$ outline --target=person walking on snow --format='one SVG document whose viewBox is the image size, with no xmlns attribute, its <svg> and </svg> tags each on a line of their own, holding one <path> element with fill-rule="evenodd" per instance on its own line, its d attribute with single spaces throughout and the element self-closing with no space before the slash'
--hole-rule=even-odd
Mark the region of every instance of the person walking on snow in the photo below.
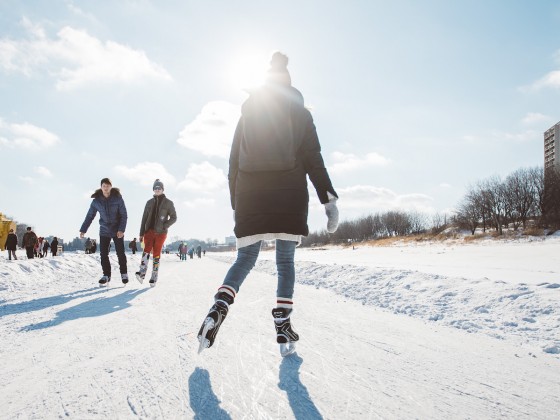
<svg viewBox="0 0 560 420">
<path fill-rule="evenodd" d="M 54 257 L 57 255 L 58 249 L 58 245 L 59 243 L 57 237 L 54 237 L 50 245 L 52 257 Z"/>
<path fill-rule="evenodd" d="M 48 255 L 48 251 L 50 247 L 50 244 L 46 238 L 44 238 L 42 249 L 43 249 L 43 257 L 47 257 Z"/>
<path fill-rule="evenodd" d="M 294 258 L 295 248 L 309 232 L 307 222 L 309 198 L 307 184 L 307 175 L 314 186 L 320 201 L 324 205 L 328 218 L 327 231 L 334 232 L 338 225 L 337 195 L 332 185 L 321 154 L 321 148 L 311 113 L 305 108 L 302 94 L 291 85 L 291 78 L 287 69 L 288 57 L 277 51 L 272 57 L 265 85 L 252 91 L 242 107 L 241 117 L 236 129 L 231 149 L 228 174 L 231 205 L 234 211 L 235 226 L 234 230 L 237 240 L 237 257 L 214 297 L 214 303 L 198 331 L 199 352 L 213 344 L 217 333 L 245 279 L 255 264 L 263 240 L 276 240 L 276 261 L 278 276 L 276 296 L 276 306 L 271 310 L 278 341 L 283 356 L 295 351 L 295 343 L 300 338 L 292 328 L 290 317 L 292 312 L 295 277 Z"/>
<path fill-rule="evenodd" d="M 34 252 L 36 243 L 38 239 L 35 233 L 33 232 L 31 227 L 27 227 L 26 229 L 26 233 L 24 235 L 22 239 L 22 248 L 25 248 L 27 257 L 29 259 L 33 259 L 34 257 Z"/>
<path fill-rule="evenodd" d="M 101 188 L 95 191 L 90 198 L 93 198 L 84 221 L 80 229 L 80 238 L 83 238 L 97 213 L 99 213 L 100 234 L 100 253 L 103 275 L 99 281 L 100 286 L 105 286 L 111 280 L 111 266 L 109 258 L 109 249 L 111 240 L 113 240 L 118 258 L 121 277 L 123 284 L 128 284 L 127 263 L 124 246 L 124 235 L 127 223 L 127 212 L 125 204 L 119 189 L 113 187 L 109 178 L 103 178 L 101 181 Z"/>
<path fill-rule="evenodd" d="M 186 243 L 181 243 L 179 247 L 179 252 L 180 260 L 187 260 L 187 257 L 188 247 Z"/>
<path fill-rule="evenodd" d="M 136 238 L 135 238 L 129 243 L 129 248 L 131 249 L 133 256 L 137 251 L 137 245 Z"/>
<path fill-rule="evenodd" d="M 5 246 L 8 252 L 9 260 L 11 260 L 13 255 L 14 260 L 17 260 L 16 252 L 18 239 L 17 240 L 17 235 L 15 234 L 13 229 L 10 229 L 6 240 Z"/>
<path fill-rule="evenodd" d="M 146 203 L 141 222 L 139 238 L 140 242 L 144 242 L 144 248 L 139 271 L 135 273 L 138 280 L 142 284 L 146 274 L 150 253 L 153 253 L 153 269 L 149 283 L 153 288 L 158 280 L 159 266 L 162 248 L 167 236 L 168 228 L 176 222 L 177 217 L 173 202 L 166 197 L 164 193 L 164 184 L 157 178 L 153 185 L 153 197 Z"/>
</svg>

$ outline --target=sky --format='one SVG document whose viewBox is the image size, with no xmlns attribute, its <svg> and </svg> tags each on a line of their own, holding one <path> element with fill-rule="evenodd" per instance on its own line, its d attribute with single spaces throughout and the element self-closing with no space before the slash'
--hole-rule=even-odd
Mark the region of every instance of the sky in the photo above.
<svg viewBox="0 0 560 420">
<path fill-rule="evenodd" d="M 270 311 L 275 303 L 276 270 L 274 250 L 264 250 L 236 297 L 211 347 L 198 354 L 197 335 L 216 290 L 235 257 L 235 252 L 207 253 L 205 257 L 181 262 L 174 254 L 162 255 L 156 288 L 132 279 L 125 287 L 119 280 L 117 255 L 110 256 L 115 275 L 107 288 L 96 285 L 100 275 L 99 254 L 84 255 L 83 251 L 30 260 L 24 258 L 8 261 L 5 252 L 0 253 L 0 320 L 2 375 L 0 386 L 0 409 L 4 419 L 34 418 L 109 419 L 465 419 L 556 419 L 560 408 L 560 338 L 558 313 L 560 232 L 546 237 L 464 243 L 462 239 L 435 243 L 408 242 L 389 247 L 333 247 L 296 251 L 296 282 L 291 322 L 299 337 L 294 355 L 281 358 Z M 128 255 L 128 272 L 137 268 L 141 255 Z"/>
<path fill-rule="evenodd" d="M 229 147 L 247 88 L 260 80 L 273 50 L 287 53 L 293 85 L 302 92 L 316 124 L 326 164 L 339 198 L 340 220 L 350 220 L 369 214 L 391 210 L 417 211 L 429 214 L 451 212 L 470 185 L 493 175 L 504 177 L 519 168 L 543 164 L 543 132 L 560 120 L 560 4 L 555 1 L 374 1 L 271 1 L 71 1 L 27 2 L 0 0 L 0 156 L 3 174 L 0 183 L 0 211 L 33 228 L 39 236 L 55 235 L 69 241 L 78 235 L 92 196 L 101 179 L 108 176 L 124 196 L 129 216 L 125 240 L 138 236 L 144 203 L 152 196 L 151 186 L 156 178 L 163 180 L 166 195 L 175 203 L 179 217 L 167 237 L 223 240 L 234 233 L 227 181 Z M 327 227 L 324 212 L 310 184 L 310 230 L 315 231 Z M 97 219 L 87 235 L 98 236 Z"/>
</svg>

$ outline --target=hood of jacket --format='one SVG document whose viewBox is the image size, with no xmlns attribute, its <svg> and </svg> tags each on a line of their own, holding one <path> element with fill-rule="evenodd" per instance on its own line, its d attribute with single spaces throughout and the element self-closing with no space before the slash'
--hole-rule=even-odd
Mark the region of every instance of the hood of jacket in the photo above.
<svg viewBox="0 0 560 420">
<path fill-rule="evenodd" d="M 102 197 L 103 195 L 102 188 L 98 189 L 91 195 L 91 199 L 92 198 Z M 120 190 L 117 188 L 111 188 L 110 195 L 110 196 L 114 196 L 119 197 L 121 196 Z"/>
</svg>

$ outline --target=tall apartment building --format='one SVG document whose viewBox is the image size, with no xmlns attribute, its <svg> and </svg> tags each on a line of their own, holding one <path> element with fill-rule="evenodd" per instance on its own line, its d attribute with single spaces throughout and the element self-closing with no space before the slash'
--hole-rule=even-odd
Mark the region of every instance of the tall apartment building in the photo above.
<svg viewBox="0 0 560 420">
<path fill-rule="evenodd" d="M 544 166 L 545 170 L 549 168 L 554 168 L 560 172 L 560 122 L 559 122 L 544 132 Z"/>
</svg>

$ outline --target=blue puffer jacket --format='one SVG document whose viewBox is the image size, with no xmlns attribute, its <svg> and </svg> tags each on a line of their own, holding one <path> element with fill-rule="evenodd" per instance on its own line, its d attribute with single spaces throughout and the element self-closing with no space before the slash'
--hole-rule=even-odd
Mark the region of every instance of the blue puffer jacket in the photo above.
<svg viewBox="0 0 560 420">
<path fill-rule="evenodd" d="M 108 198 L 104 197 L 101 189 L 96 190 L 92 196 L 93 200 L 80 230 L 81 233 L 86 233 L 98 211 L 100 216 L 99 220 L 100 226 L 100 236 L 107 237 L 115 237 L 118 231 L 125 232 L 127 221 L 127 212 L 125 204 L 118 188 L 112 188 Z"/>
</svg>

